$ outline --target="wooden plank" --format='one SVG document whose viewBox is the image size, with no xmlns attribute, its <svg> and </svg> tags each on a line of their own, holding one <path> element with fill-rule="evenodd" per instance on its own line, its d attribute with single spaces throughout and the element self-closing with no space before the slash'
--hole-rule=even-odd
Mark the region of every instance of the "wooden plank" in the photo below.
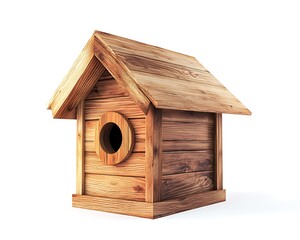
<svg viewBox="0 0 300 240">
<path fill-rule="evenodd" d="M 161 160 L 162 156 L 162 119 L 161 110 L 156 109 L 152 104 L 146 117 L 146 138 L 145 145 L 146 167 L 146 202 L 155 202 L 160 201 L 161 186 L 162 168 L 162 164 Z"/>
<path fill-rule="evenodd" d="M 101 118 L 102 114 L 103 114 L 108 111 L 113 111 L 121 113 L 127 117 L 128 118 L 144 118 L 145 116 L 143 112 L 132 100 L 130 97 L 118 97 L 116 98 L 103 99 L 87 100 L 86 103 L 86 114 L 85 116 L 86 120 L 97 120 Z"/>
<path fill-rule="evenodd" d="M 193 172 L 206 171 L 212 171 L 214 167 L 214 150 L 205 150 L 203 151 L 185 151 L 167 152 L 163 152 L 162 165 L 162 174 L 167 175 L 179 173 Z"/>
<path fill-rule="evenodd" d="M 150 100 L 157 108 L 166 109 L 171 109 L 191 111 L 225 113 L 250 115 L 251 113 L 240 101 L 231 94 L 228 90 L 224 89 L 206 86 L 205 87 L 200 84 L 189 82 L 189 83 L 173 78 L 161 76 L 155 76 L 151 74 L 134 71 L 131 71 L 136 79 L 138 79 Z"/>
<path fill-rule="evenodd" d="M 110 79 L 108 80 L 99 80 L 91 91 L 87 97 L 88 100 L 93 99 L 101 99 L 117 97 L 121 97 L 128 96 L 128 95 L 124 90 L 122 86 L 117 83 L 114 79 Z"/>
<path fill-rule="evenodd" d="M 217 114 L 215 115 L 216 119 L 216 123 L 215 138 L 215 188 L 216 190 L 220 190 L 223 189 L 223 169 L 222 150 L 222 114 Z"/>
<path fill-rule="evenodd" d="M 118 36 L 98 31 L 97 30 L 97 35 L 101 37 L 109 47 L 115 51 L 117 51 L 131 54 L 146 57 L 152 59 L 157 59 L 157 60 L 176 64 L 185 66 L 185 65 L 200 69 L 203 69 L 203 67 L 194 57 L 155 46 L 128 39 Z"/>
<path fill-rule="evenodd" d="M 135 177 L 111 176 L 107 175 L 89 174 L 85 174 L 85 194 L 93 196 L 98 196 L 110 198 L 115 198 L 140 201 L 145 201 L 145 178 Z"/>
<path fill-rule="evenodd" d="M 162 187 L 161 200 L 176 198 L 181 197 L 188 195 L 202 192 L 212 190 L 214 187 L 214 175 L 213 171 L 205 171 L 207 172 L 202 172 L 186 173 L 162 176 Z"/>
<path fill-rule="evenodd" d="M 163 132 L 162 137 L 163 135 L 163 140 L 181 140 L 192 141 L 213 141 L 214 139 L 214 124 L 210 123 L 198 123 L 172 122 L 168 122 L 164 121 L 162 124 Z"/>
<path fill-rule="evenodd" d="M 131 71 L 147 73 L 157 77 L 162 76 L 172 78 L 177 80 L 175 81 L 183 80 L 183 82 L 194 84 L 195 83 L 202 85 L 205 87 L 219 88 L 224 90 L 225 88 L 212 74 L 203 67 L 202 69 L 193 68 L 189 65 L 179 65 L 172 62 L 161 61 L 156 58 L 151 58 L 138 55 L 136 52 L 132 53 L 129 53 L 115 49 L 114 51 L 117 55 L 126 65 Z"/>
<path fill-rule="evenodd" d="M 84 101 L 82 101 L 78 104 L 77 111 L 77 138 L 76 146 L 77 144 L 76 155 L 76 194 L 80 194 L 80 195 L 84 194 L 84 185 L 85 169 L 84 171 L 85 159 L 84 153 L 85 151 L 84 146 L 84 141 L 85 135 L 84 137 L 85 129 L 84 131 L 85 126 L 84 122 Z"/>
<path fill-rule="evenodd" d="M 189 111 L 168 110 L 162 110 L 162 121 L 164 122 L 168 121 L 181 122 L 190 123 L 188 122 L 197 123 L 201 123 L 214 124 L 215 118 L 214 114 L 212 113 L 195 112 Z"/>
<path fill-rule="evenodd" d="M 204 206 L 224 201 L 226 200 L 226 194 L 225 190 L 215 190 L 217 191 L 212 191 L 195 194 L 175 199 L 167 200 L 159 202 L 153 203 L 142 202 L 108 198 L 84 195 L 72 195 L 72 206 L 75 207 L 88 209 L 108 212 L 122 214 L 147 218 L 157 218 Z"/>
<path fill-rule="evenodd" d="M 49 102 L 48 109 L 51 109 L 54 118 L 76 118 L 76 108 L 79 102 L 85 98 L 101 76 L 105 70 L 103 66 L 95 56 L 94 58 L 94 52 L 93 48 L 95 39 L 91 38 L 74 63 L 70 70 L 67 74 Z"/>
<path fill-rule="evenodd" d="M 146 95 L 143 93 L 142 88 L 139 83 L 133 77 L 131 73 L 126 66 L 107 45 L 101 38 L 101 35 L 97 32 L 94 33 L 95 38 L 94 53 L 99 60 L 111 74 L 119 84 L 121 84 L 126 90 L 126 91 L 137 105 L 138 105 L 145 114 L 147 114 L 150 104 L 150 102 Z"/>
<path fill-rule="evenodd" d="M 182 197 L 182 198 L 173 199 L 154 203 L 154 216 L 152 217 L 156 218 L 161 217 L 180 212 L 196 208 L 205 206 L 216 203 L 221 202 L 226 200 L 226 194 L 225 190 L 215 190 L 217 191 L 212 191 L 195 194 Z"/>
<path fill-rule="evenodd" d="M 101 174 L 121 176 L 128 176 L 145 177 L 145 153 L 132 153 L 125 161 L 113 166 L 108 165 L 103 163 L 96 154 L 95 152 L 86 152 L 85 155 L 85 173 Z"/>
<path fill-rule="evenodd" d="M 141 152 L 145 152 L 145 141 L 141 141 L 139 142 L 135 142 L 134 149 L 133 147 L 133 152 L 137 152 L 135 153 Z M 85 151 L 90 152 L 95 152 L 95 142 L 93 141 L 91 142 L 85 142 Z"/>
<path fill-rule="evenodd" d="M 135 119 L 130 119 L 128 120 L 132 123 L 135 133 L 135 139 L 138 141 L 144 141 L 145 139 L 145 118 L 139 118 Z M 89 121 L 85 121 L 85 140 L 88 141 L 94 141 L 95 134 L 95 130 L 98 123 L 98 121 L 96 120 L 87 120 Z"/>
<path fill-rule="evenodd" d="M 132 201 L 120 199 L 106 198 L 93 196 L 81 195 L 72 195 L 72 206 L 74 207 L 102 211 L 114 213 L 123 214 L 147 218 L 153 218 L 153 205 L 150 203 L 136 201 Z"/>
<path fill-rule="evenodd" d="M 214 149 L 214 145 L 215 145 L 214 141 L 185 141 L 175 140 L 173 141 L 163 141 L 163 150 L 164 152 L 177 151 L 197 151 Z"/>
</svg>

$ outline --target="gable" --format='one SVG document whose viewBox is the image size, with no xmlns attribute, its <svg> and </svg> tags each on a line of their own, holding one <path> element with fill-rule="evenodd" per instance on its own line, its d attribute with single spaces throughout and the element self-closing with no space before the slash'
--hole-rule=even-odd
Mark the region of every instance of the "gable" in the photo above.
<svg viewBox="0 0 300 240">
<path fill-rule="evenodd" d="M 76 107 L 80 101 L 84 100 L 104 72 L 106 68 L 114 78 L 126 91 L 130 97 L 141 109 L 146 115 L 151 102 L 157 108 L 167 109 L 222 113 L 243 114 L 248 115 L 252 113 L 232 94 L 207 70 L 193 57 L 161 48 L 105 33 L 96 31 L 89 41 L 65 78 L 53 96 L 48 106 L 52 111 L 54 118 L 76 118 Z"/>
</svg>

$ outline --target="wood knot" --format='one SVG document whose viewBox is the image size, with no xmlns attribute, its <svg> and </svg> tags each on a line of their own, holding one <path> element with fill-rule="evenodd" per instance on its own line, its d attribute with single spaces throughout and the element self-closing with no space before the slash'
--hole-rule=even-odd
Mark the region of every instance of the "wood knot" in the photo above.
<svg viewBox="0 0 300 240">
<path fill-rule="evenodd" d="M 133 187 L 134 192 L 143 193 L 145 192 L 144 188 L 138 185 L 134 186 Z"/>
</svg>

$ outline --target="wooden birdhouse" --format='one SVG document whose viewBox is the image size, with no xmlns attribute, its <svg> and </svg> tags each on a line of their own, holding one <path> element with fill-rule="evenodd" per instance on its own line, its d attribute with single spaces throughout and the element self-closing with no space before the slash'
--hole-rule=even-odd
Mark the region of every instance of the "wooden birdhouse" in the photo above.
<svg viewBox="0 0 300 240">
<path fill-rule="evenodd" d="M 53 118 L 70 119 L 77 119 L 77 154 L 76 193 L 72 197 L 73 206 L 77 207 L 151 218 L 155 218 L 219 202 L 225 201 L 225 191 L 222 185 L 222 113 L 251 115 L 250 111 L 236 98 L 207 70 L 193 57 L 103 32 L 96 31 L 90 39 L 51 99 L 48 108 L 52 110 Z"/>
</svg>

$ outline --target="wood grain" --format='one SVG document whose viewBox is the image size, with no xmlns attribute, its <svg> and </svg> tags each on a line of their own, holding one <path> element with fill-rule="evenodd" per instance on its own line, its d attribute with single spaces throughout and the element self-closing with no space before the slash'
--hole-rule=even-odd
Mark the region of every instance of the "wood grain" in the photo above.
<svg viewBox="0 0 300 240">
<path fill-rule="evenodd" d="M 146 117 L 146 138 L 145 145 L 146 167 L 146 202 L 155 202 L 160 201 L 161 186 L 162 168 L 162 164 L 161 160 L 162 156 L 162 119 L 161 110 L 156 109 L 152 104 Z"/>
<path fill-rule="evenodd" d="M 85 155 L 85 173 L 102 174 L 108 175 L 123 176 L 128 176 L 145 177 L 145 153 L 132 153 L 125 161 L 113 166 L 107 165 L 100 161 L 98 156 L 97 156 L 95 152 L 86 152 Z"/>
<path fill-rule="evenodd" d="M 114 79 L 104 80 L 100 79 L 96 84 L 89 94 L 86 99 L 90 100 L 93 99 L 101 99 L 117 97 L 123 97 L 128 96 L 123 87 L 117 83 Z"/>
<path fill-rule="evenodd" d="M 140 141 L 144 141 L 145 139 L 145 118 L 139 118 L 137 119 L 129 119 L 129 120 L 133 126 L 135 132 L 135 136 L 136 140 Z M 87 120 L 89 121 L 85 121 L 85 140 L 88 141 L 94 141 L 95 135 L 95 131 L 98 121 L 94 120 Z"/>
<path fill-rule="evenodd" d="M 85 112 L 85 119 L 88 120 L 98 120 L 105 112 L 110 111 L 118 112 L 124 115 L 128 118 L 144 118 L 145 116 L 143 112 L 132 100 L 130 97 L 118 97 L 114 98 L 102 99 L 88 100 L 86 101 Z"/>
<path fill-rule="evenodd" d="M 171 122 L 167 122 L 165 120 L 162 124 L 163 132 L 163 140 L 168 140 L 166 141 L 174 140 L 199 141 L 213 141 L 214 139 L 214 124 L 210 123 L 199 123 Z"/>
<path fill-rule="evenodd" d="M 157 218 L 204 206 L 224 201 L 226 200 L 226 194 L 225 190 L 215 190 L 217 191 L 212 191 L 195 194 L 175 199 L 167 200 L 159 202 L 153 203 L 116 199 L 84 195 L 72 195 L 72 206 L 75 207 L 108 212 L 122 214 L 147 218 Z"/>
<path fill-rule="evenodd" d="M 100 196 L 110 198 L 115 198 L 140 201 L 145 201 L 145 178 L 134 177 L 112 176 L 106 175 L 90 174 L 86 174 L 85 179 L 85 194 L 93 196 Z"/>
<path fill-rule="evenodd" d="M 189 195 L 179 198 L 154 203 L 153 216 L 153 218 L 156 218 L 165 216 L 176 213 L 196 208 L 205 206 L 216 203 L 221 202 L 226 200 L 226 194 L 225 190 L 215 190 L 217 191 L 212 191 L 194 194 L 193 195 Z"/>
<path fill-rule="evenodd" d="M 185 141 L 175 140 L 173 141 L 163 141 L 163 150 L 164 152 L 177 151 L 197 151 L 214 149 L 214 145 L 215 145 L 214 141 Z"/>
<path fill-rule="evenodd" d="M 139 141 L 135 142 L 135 144 L 132 152 L 137 152 L 135 153 L 141 152 L 145 152 L 145 141 L 137 142 Z M 85 142 L 85 151 L 90 152 L 95 152 L 96 150 L 95 143 L 94 141 L 92 142 Z"/>
<path fill-rule="evenodd" d="M 69 118 L 73 119 L 76 118 L 76 108 L 79 102 L 85 99 L 85 98 L 91 90 L 105 70 L 103 66 L 95 56 L 94 58 L 94 38 L 92 37 L 88 42 L 61 83 L 54 94 L 49 103 L 48 108 L 52 110 L 53 118 Z"/>
<path fill-rule="evenodd" d="M 82 101 L 78 104 L 77 109 L 77 127 L 76 148 L 76 194 L 80 194 L 80 195 L 84 194 L 84 187 L 85 169 L 84 171 L 85 160 L 84 151 L 85 153 L 84 144 L 84 140 L 85 136 L 84 135 L 85 131 L 84 116 L 84 101 Z"/>
<path fill-rule="evenodd" d="M 162 200 L 176 198 L 211 190 L 214 188 L 214 176 L 213 171 L 205 171 L 207 172 L 184 173 L 180 174 L 168 175 L 162 176 L 162 191 L 161 198 Z"/>
<path fill-rule="evenodd" d="M 215 115 L 212 113 L 195 112 L 189 111 L 168 110 L 167 110 L 162 110 L 162 121 L 165 122 L 174 122 L 197 123 L 210 124 L 214 124 L 215 120 Z"/>
<path fill-rule="evenodd" d="M 134 71 L 131 71 L 134 77 L 139 80 L 140 84 L 153 104 L 158 108 L 165 109 L 171 109 L 191 111 L 225 113 L 250 115 L 251 113 L 244 105 L 227 90 L 223 90 L 213 87 L 208 86 L 204 87 L 199 84 L 191 82 L 187 83 L 183 81 L 168 77 L 162 76 L 155 76 L 151 74 Z"/>
<path fill-rule="evenodd" d="M 114 35 L 98 31 L 96 31 L 97 35 L 101 37 L 110 48 L 115 51 L 122 52 L 145 57 L 152 59 L 156 59 L 160 61 L 174 63 L 180 65 L 186 66 L 190 66 L 195 68 L 204 69 L 202 65 L 193 57 L 180 53 L 162 48 L 129 39 Z M 122 54 L 118 54 L 119 57 Z"/>
<path fill-rule="evenodd" d="M 142 110 L 146 114 L 149 108 L 150 102 L 146 95 L 145 95 L 141 89 L 141 87 L 138 83 L 133 77 L 131 73 L 123 62 L 119 60 L 116 55 L 101 38 L 102 37 L 97 31 L 94 34 L 95 39 L 94 40 L 94 54 L 105 67 L 111 74 L 118 83 L 122 85 L 133 100 Z"/>
<path fill-rule="evenodd" d="M 193 172 L 204 171 L 212 171 L 214 167 L 214 150 L 205 150 L 203 151 L 185 151 L 167 152 L 163 152 L 162 165 L 162 174 L 167 175 L 179 173 Z"/>
<path fill-rule="evenodd" d="M 216 123 L 215 138 L 215 186 L 216 190 L 219 190 L 223 189 L 223 169 L 222 150 L 222 114 L 217 114 L 215 115 L 216 119 Z"/>
<path fill-rule="evenodd" d="M 100 159 L 106 164 L 111 165 L 115 165 L 122 162 L 126 160 L 131 153 L 134 147 L 135 142 L 135 138 L 134 129 L 130 121 L 123 115 L 119 113 L 115 112 L 106 112 L 99 120 L 97 126 L 95 130 L 95 136 L 94 143 L 95 141 L 96 152 Z M 121 135 L 121 144 L 117 150 L 112 147 L 111 140 L 110 131 L 111 127 L 116 125 L 120 129 Z"/>
<path fill-rule="evenodd" d="M 123 214 L 147 218 L 153 218 L 153 205 L 150 203 L 136 201 L 132 201 L 126 200 L 100 197 L 84 195 L 72 195 L 72 206 L 75 207 L 102 211 L 114 213 Z"/>
</svg>

